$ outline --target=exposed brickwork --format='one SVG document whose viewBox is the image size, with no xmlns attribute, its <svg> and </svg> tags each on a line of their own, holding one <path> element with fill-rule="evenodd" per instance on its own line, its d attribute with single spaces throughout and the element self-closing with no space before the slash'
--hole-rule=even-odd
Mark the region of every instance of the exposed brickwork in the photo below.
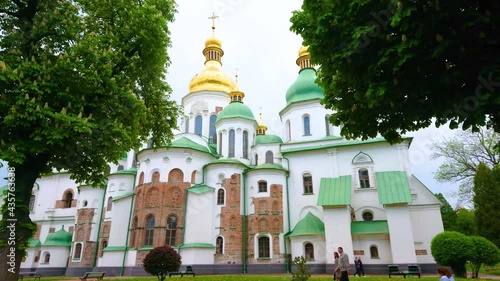
<svg viewBox="0 0 500 281">
<path fill-rule="evenodd" d="M 416 255 L 427 255 L 427 253 L 428 255 L 427 250 L 423 249 L 425 250 L 415 250 Z"/>
<path fill-rule="evenodd" d="M 71 248 L 71 255 L 69 263 L 69 267 L 85 267 L 92 266 L 95 249 L 95 241 L 89 241 L 91 235 L 95 212 L 93 208 L 82 208 L 77 211 L 77 216 L 76 223 L 74 229 L 74 237 L 73 241 Z M 82 243 L 82 250 L 80 259 L 74 259 L 75 255 L 75 243 Z"/>
</svg>

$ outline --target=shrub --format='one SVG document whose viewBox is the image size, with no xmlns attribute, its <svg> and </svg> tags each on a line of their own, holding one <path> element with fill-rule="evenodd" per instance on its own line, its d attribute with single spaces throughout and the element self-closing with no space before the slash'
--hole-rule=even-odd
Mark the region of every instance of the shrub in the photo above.
<svg viewBox="0 0 500 281">
<path fill-rule="evenodd" d="M 296 272 L 292 272 L 292 281 L 307 281 L 310 276 L 311 276 L 309 272 L 309 266 L 306 264 L 307 260 L 302 256 L 297 256 L 292 262 L 295 266 L 297 270 Z"/>
<path fill-rule="evenodd" d="M 150 251 L 146 256 L 143 261 L 145 271 L 150 274 L 157 276 L 160 281 L 164 281 L 165 278 L 168 272 L 178 271 L 181 264 L 181 256 L 172 248 L 168 246 L 163 246 L 161 247 L 157 247 Z"/>
<path fill-rule="evenodd" d="M 463 234 L 453 231 L 445 231 L 435 236 L 431 243 L 431 253 L 437 263 L 441 265 L 451 266 L 456 276 L 463 277 L 467 277 L 466 263 L 472 256 L 474 246 L 472 243 L 471 239 Z"/>
<path fill-rule="evenodd" d="M 472 278 L 478 278 L 479 270 L 482 264 L 489 265 L 496 264 L 500 259 L 500 251 L 496 245 L 492 242 L 485 238 L 480 236 L 473 236 L 469 237 L 474 245 L 472 257 L 470 259 L 471 268 L 472 272 Z"/>
</svg>

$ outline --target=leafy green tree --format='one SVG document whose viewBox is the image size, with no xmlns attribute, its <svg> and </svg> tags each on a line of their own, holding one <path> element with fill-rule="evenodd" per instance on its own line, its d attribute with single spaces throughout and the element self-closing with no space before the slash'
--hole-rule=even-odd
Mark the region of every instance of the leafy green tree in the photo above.
<svg viewBox="0 0 500 281">
<path fill-rule="evenodd" d="M 435 175 L 435 179 L 441 182 L 454 182 L 460 184 L 458 194 L 459 202 L 468 205 L 472 203 L 473 191 L 473 180 L 478 166 L 481 161 L 490 167 L 500 164 L 500 152 L 495 147 L 496 143 L 500 143 L 500 134 L 499 134 L 481 127 L 478 132 L 475 133 L 470 130 L 464 131 L 458 131 L 453 137 L 442 139 L 433 143 L 431 147 L 433 152 L 431 156 L 432 159 L 444 158 L 444 162 L 440 166 Z"/>
<path fill-rule="evenodd" d="M 441 201 L 443 205 L 441 208 L 441 213 L 444 229 L 446 231 L 450 231 L 455 230 L 455 226 L 457 218 L 457 214 L 445 198 L 443 194 L 439 193 L 438 193 L 434 195 Z"/>
<path fill-rule="evenodd" d="M 463 129 L 471 128 L 476 132 L 480 126 L 487 126 L 500 133 L 500 101 L 497 97 L 500 78 L 498 48 L 500 41 L 499 17 L 500 5 L 496 0 L 474 1 L 411 1 L 389 0 L 374 1 L 352 0 L 304 0 L 302 9 L 293 13 L 291 30 L 302 36 L 304 45 L 308 45 L 312 63 L 320 66 L 317 82 L 325 89 L 324 105 L 336 111 L 329 120 L 336 125 L 343 125 L 341 134 L 348 138 L 373 138 L 380 134 L 392 143 L 401 141 L 402 134 L 424 128 L 434 123 L 438 126 L 448 123 L 450 128 L 455 129 L 461 124 Z"/>
<path fill-rule="evenodd" d="M 500 216 L 500 195 L 500 166 L 498 165 L 491 169 L 485 164 L 481 163 L 478 167 L 474 179 L 474 196 L 473 200 L 476 225 L 477 225 L 478 235 L 482 236 L 491 241 L 498 247 L 500 246 L 500 220 L 498 219 Z"/>
<path fill-rule="evenodd" d="M 488 265 L 496 264 L 500 259 L 500 251 L 498 247 L 493 243 L 487 239 L 483 237 L 479 236 L 469 236 L 474 246 L 473 249 L 473 254 L 470 259 L 471 268 L 472 272 L 472 278 L 479 278 L 479 270 L 483 264 Z"/>
<path fill-rule="evenodd" d="M 178 105 L 169 99 L 170 89 L 165 81 L 166 69 L 170 60 L 166 50 L 170 43 L 168 23 L 174 20 L 175 6 L 174 0 L 116 0 L 112 1 L 84 0 L 66 1 L 15 0 L 0 2 L 0 159 L 6 160 L 15 176 L 10 192 L 6 199 L 15 198 L 15 208 L 4 204 L 2 211 L 3 218 L 0 228 L 0 240 L 4 242 L 0 259 L 0 280 L 17 280 L 17 272 L 27 244 L 27 239 L 33 235 L 35 228 L 29 217 L 28 204 L 35 181 L 41 174 L 57 170 L 65 170 L 70 172 L 74 180 L 98 186 L 103 181 L 108 162 L 116 162 L 124 151 L 139 147 L 142 142 L 151 137 L 155 146 L 168 143 L 173 135 L 172 130 L 177 126 Z M 7 240 L 7 218 L 17 218 L 15 233 L 15 268 L 7 267 L 5 259 L 12 246 L 4 247 Z"/>
<path fill-rule="evenodd" d="M 455 227 L 455 231 L 459 232 L 468 236 L 475 235 L 478 233 L 476 224 L 475 215 L 473 210 L 469 210 L 465 208 L 460 208 L 460 209 L 457 214 L 456 224 Z"/>
<path fill-rule="evenodd" d="M 143 261 L 145 271 L 153 275 L 157 276 L 158 280 L 163 281 L 168 274 L 168 272 L 173 272 L 178 271 L 181 264 L 181 256 L 174 249 L 169 246 L 164 246 L 160 247 L 157 247 L 150 251 L 146 256 Z"/>
<path fill-rule="evenodd" d="M 307 281 L 311 275 L 310 276 L 309 269 L 310 269 L 308 264 L 307 266 L 307 260 L 302 256 L 298 256 L 296 257 L 295 257 L 292 263 L 295 267 L 296 271 L 292 272 L 292 281 Z"/>
<path fill-rule="evenodd" d="M 437 263 L 441 265 L 451 266 L 456 276 L 463 277 L 467 277 L 466 266 L 466 262 L 469 260 L 473 253 L 472 249 L 473 247 L 472 241 L 465 235 L 455 231 L 445 231 L 435 236 L 431 242 L 431 253 Z"/>
</svg>

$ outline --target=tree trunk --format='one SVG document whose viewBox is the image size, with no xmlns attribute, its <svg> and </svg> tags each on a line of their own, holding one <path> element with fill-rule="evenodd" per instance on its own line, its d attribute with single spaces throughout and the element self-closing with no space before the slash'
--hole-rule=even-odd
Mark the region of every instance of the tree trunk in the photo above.
<svg viewBox="0 0 500 281">
<path fill-rule="evenodd" d="M 465 264 L 461 265 L 459 265 L 451 266 L 454 273 L 457 277 L 467 278 L 467 270 Z"/>
<path fill-rule="evenodd" d="M 36 224 L 33 223 L 30 218 L 29 204 L 34 184 L 40 173 L 46 165 L 48 157 L 36 156 L 25 161 L 21 164 L 10 166 L 8 170 L 8 183 L 9 187 L 1 210 L 2 218 L 0 222 L 0 280 L 9 281 L 17 281 L 21 262 L 25 255 L 28 247 L 28 239 L 31 238 L 36 231 Z"/>
</svg>

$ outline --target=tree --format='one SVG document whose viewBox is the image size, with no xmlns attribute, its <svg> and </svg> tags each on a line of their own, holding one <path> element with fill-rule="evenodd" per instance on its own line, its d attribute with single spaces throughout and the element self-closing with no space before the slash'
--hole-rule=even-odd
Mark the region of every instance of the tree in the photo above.
<svg viewBox="0 0 500 281">
<path fill-rule="evenodd" d="M 307 260 L 302 256 L 296 256 L 292 262 L 294 266 L 298 269 L 294 272 L 292 272 L 292 281 L 307 281 L 311 275 L 310 275 L 309 271 L 310 269 L 308 264 L 307 266 Z"/>
<path fill-rule="evenodd" d="M 457 214 L 445 198 L 443 194 L 439 193 L 435 194 L 435 196 L 441 201 L 443 205 L 441 208 L 441 213 L 443 224 L 444 230 L 446 231 L 450 231 L 455 230 L 455 226 L 457 218 Z"/>
<path fill-rule="evenodd" d="M 500 152 L 495 147 L 496 143 L 500 143 L 500 134 L 493 132 L 482 127 L 478 132 L 464 131 L 458 131 L 453 137 L 440 140 L 433 143 L 431 147 L 433 152 L 431 156 L 432 159 L 444 158 L 444 162 L 440 166 L 435 175 L 435 179 L 441 182 L 455 182 L 460 184 L 458 195 L 459 202 L 467 205 L 472 202 L 473 192 L 473 179 L 480 161 L 484 163 L 491 168 L 500 163 Z"/>
<path fill-rule="evenodd" d="M 496 264 L 500 259 L 500 251 L 496 245 L 487 239 L 483 237 L 479 236 L 472 236 L 468 238 L 470 238 L 474 246 L 472 255 L 470 259 L 471 268 L 472 272 L 472 278 L 479 278 L 479 270 L 483 264 L 488 265 Z"/>
<path fill-rule="evenodd" d="M 163 281 L 168 274 L 168 272 L 173 272 L 178 271 L 181 264 L 181 256 L 174 249 L 169 246 L 164 246 L 160 247 L 157 247 L 150 251 L 145 257 L 143 262 L 145 271 L 151 274 L 156 276 L 161 281 Z"/>
<path fill-rule="evenodd" d="M 337 1 L 331 0 L 304 0 L 301 10 L 293 12 L 291 30 L 303 37 L 304 45 L 308 45 L 312 63 L 320 66 L 317 81 L 325 90 L 324 106 L 336 110 L 329 120 L 335 125 L 343 125 L 341 134 L 348 138 L 373 138 L 380 134 L 392 143 L 401 141 L 401 134 L 427 127 L 433 123 L 438 127 L 449 122 L 449 128 L 471 128 L 476 132 L 482 125 L 500 132 L 500 101 L 497 97 L 500 78 L 498 49 L 500 38 L 500 31 L 497 27 L 500 22 L 500 4 L 496 0 L 474 1 L 406 1 L 392 0 L 372 1 L 350 0 Z"/>
<path fill-rule="evenodd" d="M 475 215 L 473 210 L 469 210 L 465 208 L 460 208 L 460 209 L 457 214 L 456 224 L 455 227 L 455 231 L 459 232 L 468 236 L 475 235 L 478 233 L 476 224 Z"/>
<path fill-rule="evenodd" d="M 478 231 L 478 235 L 482 236 L 491 241 L 500 248 L 500 236 L 498 235 L 500 231 L 500 223 L 498 219 L 500 216 L 500 209 L 497 207 L 500 206 L 500 166 L 498 165 L 491 169 L 482 163 L 478 166 L 474 180 L 474 199 L 473 197 L 475 219 Z"/>
<path fill-rule="evenodd" d="M 466 263 L 473 254 L 472 249 L 474 246 L 469 238 L 463 234 L 453 231 L 445 231 L 435 236 L 431 242 L 431 253 L 437 263 L 441 265 L 450 266 L 458 277 L 467 277 L 466 267 Z"/>
<path fill-rule="evenodd" d="M 168 144 L 173 135 L 172 131 L 177 125 L 178 105 L 169 99 L 170 88 L 164 80 L 169 60 L 167 48 L 170 44 L 168 22 L 174 21 L 175 5 L 174 0 L 118 0 L 110 1 L 88 0 L 58 1 L 17 0 L 0 2 L 0 159 L 6 160 L 13 175 L 9 193 L 5 202 L 15 199 L 15 204 L 4 204 L 2 211 L 3 218 L 0 228 L 2 254 L 0 260 L 0 280 L 17 280 L 16 272 L 25 253 L 28 238 L 32 237 L 35 226 L 29 218 L 28 204 L 35 181 L 41 174 L 57 170 L 65 170 L 70 172 L 74 180 L 97 186 L 102 184 L 108 162 L 116 162 L 124 151 L 139 147 L 142 142 L 151 137 L 155 145 Z M 15 232 L 15 267 L 8 266 L 5 260 L 12 244 L 5 248 L 8 234 L 6 219 L 17 218 Z"/>
</svg>

